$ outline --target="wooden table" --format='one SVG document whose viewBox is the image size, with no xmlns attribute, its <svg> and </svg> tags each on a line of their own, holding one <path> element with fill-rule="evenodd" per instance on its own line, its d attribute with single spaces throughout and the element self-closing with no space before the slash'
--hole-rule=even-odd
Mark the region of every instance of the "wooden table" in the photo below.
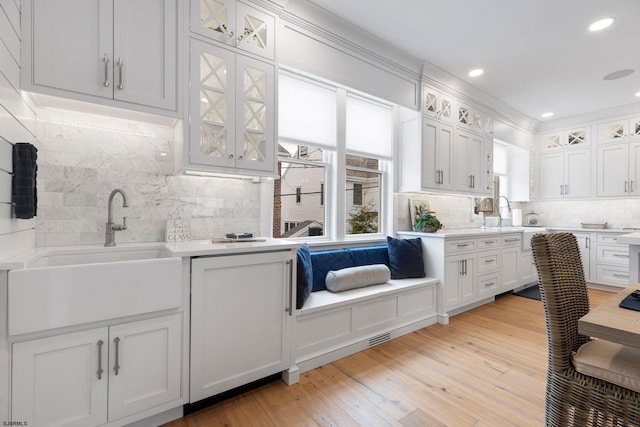
<svg viewBox="0 0 640 427">
<path fill-rule="evenodd" d="M 580 334 L 626 345 L 640 348 L 640 312 L 619 307 L 619 303 L 628 295 L 633 291 L 640 288 L 640 283 L 626 288 L 613 296 L 599 306 L 593 309 L 578 321 L 578 330 Z"/>
</svg>

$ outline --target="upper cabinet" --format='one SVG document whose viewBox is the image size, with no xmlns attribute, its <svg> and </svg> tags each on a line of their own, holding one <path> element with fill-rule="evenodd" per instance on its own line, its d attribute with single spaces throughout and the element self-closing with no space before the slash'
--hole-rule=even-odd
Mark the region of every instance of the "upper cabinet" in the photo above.
<svg viewBox="0 0 640 427">
<path fill-rule="evenodd" d="M 453 98 L 427 86 L 423 86 L 423 104 L 422 108 L 424 116 L 435 118 L 453 123 L 454 117 L 454 113 Z"/>
<path fill-rule="evenodd" d="M 274 116 L 275 102 L 275 72 L 274 65 L 236 54 L 226 49 L 191 39 L 191 57 L 189 121 L 186 149 L 187 168 L 197 170 L 266 175 L 275 173 L 275 120 Z"/>
<path fill-rule="evenodd" d="M 458 104 L 456 118 L 458 128 L 464 129 L 483 134 L 485 133 L 484 127 L 485 123 L 484 112 L 476 108 L 461 103 Z"/>
<path fill-rule="evenodd" d="M 22 18 L 23 34 L 22 59 L 22 89 L 79 100 L 163 114 L 178 112 L 178 71 L 177 50 L 181 13 L 176 0 L 68 0 L 64 2 L 52 0 L 28 0 L 23 2 Z"/>
<path fill-rule="evenodd" d="M 629 119 L 622 119 L 598 124 L 598 143 L 619 142 L 624 142 L 634 138 L 640 138 L 640 117 Z"/>
<path fill-rule="evenodd" d="M 583 127 L 575 128 L 542 134 L 539 138 L 540 150 L 543 151 L 553 151 L 568 148 L 585 148 L 591 144 L 591 126 L 585 126 Z"/>
<path fill-rule="evenodd" d="M 275 56 L 275 16 L 235 0 L 191 0 L 191 31 L 226 45 L 230 46 L 273 60 Z"/>
</svg>

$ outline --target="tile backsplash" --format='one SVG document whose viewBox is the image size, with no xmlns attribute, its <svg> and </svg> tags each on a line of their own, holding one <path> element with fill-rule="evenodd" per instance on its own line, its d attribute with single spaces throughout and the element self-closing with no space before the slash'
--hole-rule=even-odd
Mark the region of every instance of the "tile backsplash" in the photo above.
<svg viewBox="0 0 640 427">
<path fill-rule="evenodd" d="M 105 224 L 107 220 L 107 201 L 112 189 L 124 189 L 128 195 L 129 207 L 123 209 L 121 195 L 114 196 L 113 222 L 121 223 L 123 215 L 127 217 L 128 230 L 116 232 L 116 243 L 164 241 L 167 219 L 181 219 L 190 226 L 191 239 L 206 239 L 233 231 L 260 232 L 260 186 L 250 180 L 235 178 L 173 175 L 173 157 L 174 131 L 173 127 L 52 108 L 40 108 L 37 112 L 37 137 L 39 141 L 38 174 L 38 215 L 36 221 L 36 246 L 99 244 L 104 242 Z"/>
</svg>

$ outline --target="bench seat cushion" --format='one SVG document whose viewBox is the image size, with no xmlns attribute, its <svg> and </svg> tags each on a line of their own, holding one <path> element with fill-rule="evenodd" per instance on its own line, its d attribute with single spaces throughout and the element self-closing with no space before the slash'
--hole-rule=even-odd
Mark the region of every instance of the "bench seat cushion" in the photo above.
<svg viewBox="0 0 640 427">
<path fill-rule="evenodd" d="M 390 269 L 384 264 L 375 264 L 371 265 L 364 265 L 347 268 L 335 271 L 331 271 L 327 274 L 325 282 L 328 290 L 332 292 L 337 292 L 385 283 L 390 279 Z"/>
</svg>

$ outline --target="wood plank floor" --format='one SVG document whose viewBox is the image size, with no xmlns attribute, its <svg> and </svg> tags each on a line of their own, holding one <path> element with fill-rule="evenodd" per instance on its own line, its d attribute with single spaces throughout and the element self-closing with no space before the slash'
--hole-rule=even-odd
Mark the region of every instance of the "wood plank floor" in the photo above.
<svg viewBox="0 0 640 427">
<path fill-rule="evenodd" d="M 298 384 L 290 386 L 278 381 L 227 400 L 166 425 L 170 427 L 221 426 L 421 426 L 542 426 L 544 422 L 544 395 L 547 359 L 547 343 L 542 302 L 505 294 L 494 302 L 452 317 L 449 325 L 433 325 L 303 374 Z M 591 307 L 595 307 L 612 294 L 603 291 L 589 290 Z"/>
</svg>

